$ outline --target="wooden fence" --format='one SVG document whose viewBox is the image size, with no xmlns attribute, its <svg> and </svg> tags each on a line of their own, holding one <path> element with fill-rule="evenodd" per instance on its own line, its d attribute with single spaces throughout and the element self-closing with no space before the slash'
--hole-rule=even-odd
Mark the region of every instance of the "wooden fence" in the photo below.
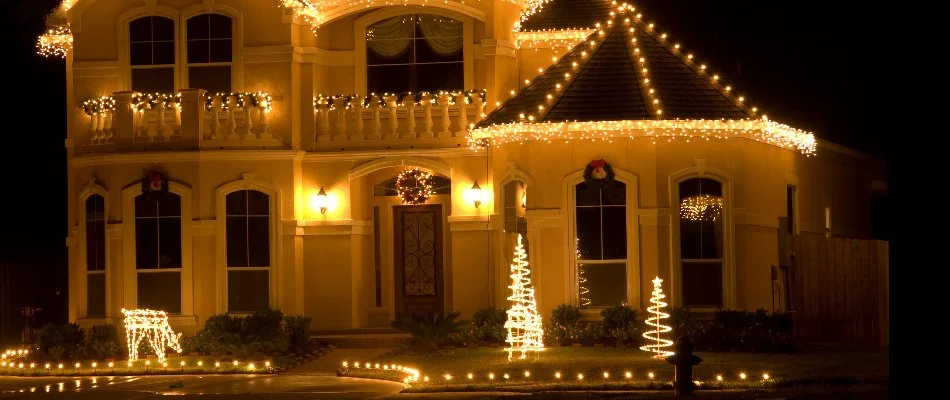
<svg viewBox="0 0 950 400">
<path fill-rule="evenodd" d="M 844 341 L 854 343 L 885 345 L 889 343 L 888 332 L 889 297 L 888 276 L 888 243 L 884 241 L 833 237 L 827 238 L 823 234 L 807 234 L 795 235 L 792 275 L 791 301 L 794 312 L 796 337 L 801 340 Z"/>
</svg>

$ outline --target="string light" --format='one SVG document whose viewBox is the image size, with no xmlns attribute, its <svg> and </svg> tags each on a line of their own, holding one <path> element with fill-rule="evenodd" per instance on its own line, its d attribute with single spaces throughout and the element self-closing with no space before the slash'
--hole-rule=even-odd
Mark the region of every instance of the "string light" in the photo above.
<svg viewBox="0 0 950 400">
<path fill-rule="evenodd" d="M 520 352 L 519 359 L 525 359 L 528 352 L 543 351 L 543 336 L 542 319 L 537 309 L 534 289 L 531 283 L 530 272 L 522 237 L 519 233 L 517 244 L 514 251 L 514 256 L 510 267 L 512 283 L 508 286 L 511 292 L 508 298 L 511 304 L 507 311 L 507 320 L 504 325 L 507 331 L 506 342 L 510 345 L 505 349 L 508 353 L 508 360 L 512 359 L 513 353 Z"/>
<path fill-rule="evenodd" d="M 690 196 L 682 199 L 680 206 L 680 217 L 686 220 L 695 221 L 716 221 L 721 217 L 724 203 L 722 197 L 705 194 Z"/>
<path fill-rule="evenodd" d="M 395 183 L 397 194 L 403 204 L 412 205 L 416 205 L 424 203 L 431 195 L 432 187 L 432 177 L 430 173 L 416 168 L 412 168 L 404 171 L 397 175 Z"/>
<path fill-rule="evenodd" d="M 652 304 L 648 309 L 652 316 L 646 319 L 645 323 L 654 328 L 646 331 L 641 335 L 646 339 L 653 342 L 640 347 L 641 350 L 656 353 L 652 358 L 661 359 L 674 355 L 673 351 L 665 350 L 673 345 L 673 341 L 662 337 L 662 334 L 672 331 L 671 327 L 661 324 L 660 321 L 670 316 L 662 310 L 668 305 L 663 300 L 666 296 L 663 294 L 661 285 L 663 280 L 657 276 L 653 281 L 654 287 L 650 301 Z"/>
<path fill-rule="evenodd" d="M 72 50 L 74 38 L 69 24 L 67 15 L 75 0 L 64 0 L 46 17 L 46 23 L 47 27 L 46 31 L 37 38 L 36 49 L 38 55 L 45 57 L 51 57 L 66 58 L 67 54 Z"/>
<path fill-rule="evenodd" d="M 160 363 L 164 363 L 166 347 L 174 349 L 178 353 L 183 352 L 180 343 L 181 333 L 175 333 L 168 324 L 167 312 L 147 309 L 138 309 L 128 310 L 120 309 L 123 314 L 129 352 L 129 361 L 134 361 L 138 359 L 138 346 L 143 340 L 147 340 Z M 145 364 L 148 365 L 148 359 Z"/>
<path fill-rule="evenodd" d="M 564 30 L 553 30 L 523 31 L 515 32 L 515 43 L 516 47 L 533 49 L 544 48 L 554 48 L 563 47 L 572 48 L 586 39 L 596 31 L 593 29 L 568 29 Z"/>
<path fill-rule="evenodd" d="M 586 286 L 587 279 L 585 276 L 586 270 L 579 265 L 578 272 L 578 286 L 579 302 L 582 307 L 591 305 L 591 301 L 589 295 L 590 290 Z M 579 238 L 575 238 L 575 251 L 576 259 L 579 260 L 581 259 L 581 254 L 579 248 Z"/>
</svg>

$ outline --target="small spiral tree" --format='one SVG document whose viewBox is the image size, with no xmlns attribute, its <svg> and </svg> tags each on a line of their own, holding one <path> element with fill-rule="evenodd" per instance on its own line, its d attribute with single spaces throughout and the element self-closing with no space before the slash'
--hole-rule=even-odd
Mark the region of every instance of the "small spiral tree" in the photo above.
<svg viewBox="0 0 950 400">
<path fill-rule="evenodd" d="M 579 300 L 581 306 L 589 306 L 591 302 L 589 295 L 590 290 L 586 286 L 587 279 L 584 275 L 585 271 L 578 265 L 578 278 Z M 576 259 L 581 260 L 581 254 L 579 248 L 579 238 L 575 238 L 575 251 Z"/>
<path fill-rule="evenodd" d="M 514 253 L 514 258 L 510 266 L 510 275 L 512 282 L 508 287 L 512 291 L 508 298 L 511 304 L 507 311 L 507 320 L 504 326 L 507 331 L 506 342 L 510 345 L 505 349 L 508 353 L 508 360 L 511 361 L 515 352 L 520 352 L 518 359 L 525 359 L 528 352 L 536 352 L 544 350 L 542 320 L 537 308 L 534 290 L 531 283 L 529 265 L 521 234 L 519 234 L 517 244 Z"/>
<path fill-rule="evenodd" d="M 658 359 L 662 359 L 676 354 L 668 349 L 673 346 L 673 341 L 662 337 L 662 334 L 672 331 L 672 327 L 661 324 L 661 320 L 669 318 L 669 314 L 662 311 L 668 304 L 662 300 L 666 297 L 663 293 L 661 285 L 663 280 L 657 276 L 653 281 L 654 287 L 650 301 L 652 304 L 647 311 L 653 315 L 644 322 L 652 328 L 643 333 L 643 337 L 648 340 L 646 344 L 640 348 L 641 350 L 656 353 L 652 358 Z"/>
</svg>

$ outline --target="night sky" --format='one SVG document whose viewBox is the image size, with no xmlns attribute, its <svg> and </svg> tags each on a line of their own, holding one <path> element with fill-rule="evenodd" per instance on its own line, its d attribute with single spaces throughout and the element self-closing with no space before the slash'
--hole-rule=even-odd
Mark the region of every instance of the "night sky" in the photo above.
<svg viewBox="0 0 950 400">
<path fill-rule="evenodd" d="M 642 8 L 646 17 L 704 61 L 775 120 L 815 132 L 817 137 L 885 157 L 884 132 L 888 117 L 886 91 L 881 88 L 887 80 L 885 35 L 881 2 L 848 0 L 830 1 L 653 0 L 632 2 Z M 44 29 L 44 17 L 60 0 L 6 0 L 0 23 L 5 75 L 5 113 L 0 155 L 0 171 L 5 190 L 2 195 L 4 222 L 0 224 L 0 261 L 45 274 L 43 279 L 17 286 L 31 288 L 35 298 L 52 295 L 65 284 L 67 220 L 66 214 L 65 109 L 65 73 L 63 60 L 42 58 L 34 54 L 35 37 Z"/>
</svg>

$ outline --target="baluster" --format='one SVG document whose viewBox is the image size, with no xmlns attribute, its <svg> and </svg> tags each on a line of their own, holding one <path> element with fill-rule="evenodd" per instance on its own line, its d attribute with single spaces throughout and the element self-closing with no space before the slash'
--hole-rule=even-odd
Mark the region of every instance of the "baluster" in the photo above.
<svg viewBox="0 0 950 400">
<path fill-rule="evenodd" d="M 481 94 L 477 92 L 473 94 L 473 103 L 475 107 L 475 112 L 474 117 L 472 123 L 476 124 L 481 121 L 484 117 L 484 103 L 482 99 Z"/>
<path fill-rule="evenodd" d="M 157 125 L 157 116 L 154 122 L 152 118 L 156 115 L 158 111 L 154 107 L 143 112 L 143 122 L 145 126 L 146 136 L 148 142 L 154 142 L 158 134 Z"/>
<path fill-rule="evenodd" d="M 258 108 L 259 112 L 259 118 L 257 123 L 258 127 L 258 138 L 264 139 L 268 139 L 273 138 L 269 132 L 269 125 L 267 116 L 268 114 L 270 105 L 268 101 L 262 99 Z"/>
<path fill-rule="evenodd" d="M 425 130 L 421 137 L 424 138 L 433 138 L 433 130 L 432 132 L 433 125 L 432 112 L 433 100 L 430 93 L 425 93 L 422 97 L 421 101 L 423 106 L 424 112 L 424 126 Z"/>
<path fill-rule="evenodd" d="M 456 97 L 455 105 L 458 110 L 458 130 L 455 135 L 456 137 L 460 137 L 466 134 L 468 130 L 467 108 L 467 100 L 464 92 L 459 92 Z"/>
<path fill-rule="evenodd" d="M 341 97 L 338 97 L 333 100 L 333 109 L 336 114 L 336 123 L 334 129 L 335 131 L 333 137 L 333 141 L 347 141 L 346 122 L 346 113 L 345 98 Z"/>
<path fill-rule="evenodd" d="M 317 141 L 330 141 L 331 139 L 329 131 L 329 104 L 326 99 L 320 98 L 317 103 Z"/>
<path fill-rule="evenodd" d="M 225 101 L 227 105 L 226 118 L 226 128 L 229 139 L 240 139 L 240 137 L 236 131 L 236 121 L 234 116 L 235 110 L 237 106 L 237 101 L 235 96 L 229 94 L 225 96 Z"/>
<path fill-rule="evenodd" d="M 364 140 L 364 130 L 363 111 L 364 109 L 362 96 L 353 96 L 350 103 L 352 110 L 353 119 L 355 120 L 355 128 L 353 133 L 351 136 L 351 140 Z"/>
<path fill-rule="evenodd" d="M 102 132 L 100 127 L 101 121 L 100 113 L 90 115 L 90 124 L 88 132 L 89 132 L 90 138 L 91 143 L 95 144 L 101 141 Z"/>
<path fill-rule="evenodd" d="M 220 122 L 218 118 L 218 111 L 220 108 L 221 102 L 221 98 L 216 95 L 213 96 L 208 115 L 209 114 L 211 119 L 210 123 L 211 139 L 222 139 L 221 130 L 221 126 Z"/>
<path fill-rule="evenodd" d="M 181 105 L 176 98 L 172 103 L 172 110 L 171 108 L 173 119 L 173 125 L 171 128 L 171 135 L 176 135 L 176 132 L 180 137 L 181 123 L 182 125 L 181 118 Z"/>
<path fill-rule="evenodd" d="M 381 106 L 379 97 L 374 94 L 371 97 L 372 123 L 372 134 L 370 139 L 381 139 L 381 131 L 380 110 Z"/>
<path fill-rule="evenodd" d="M 161 135 L 164 141 L 168 141 L 169 136 L 166 131 L 165 114 L 165 100 L 163 96 L 159 96 L 156 100 L 156 129 L 157 135 Z"/>
<path fill-rule="evenodd" d="M 386 139 L 396 139 L 398 136 L 397 129 L 398 131 L 397 100 L 396 95 L 391 95 L 385 96 L 385 103 L 389 120 L 390 130 L 388 134 L 386 135 Z"/>
<path fill-rule="evenodd" d="M 102 130 L 103 134 L 102 141 L 107 143 L 112 141 L 114 132 L 112 128 L 113 120 L 113 111 L 105 111 L 100 114 L 100 118 L 104 120 Z"/>
<path fill-rule="evenodd" d="M 408 97 L 408 103 L 407 105 L 405 98 L 403 102 L 403 107 L 407 108 L 407 131 L 400 136 L 403 138 L 410 139 L 416 137 L 416 131 L 415 111 L 416 105 L 414 101 L 414 98 L 411 93 Z"/>
<path fill-rule="evenodd" d="M 443 92 L 439 94 L 438 98 L 439 104 L 441 111 L 441 119 L 442 117 L 441 125 L 442 129 L 439 133 L 439 138 L 450 138 L 452 135 L 449 129 L 451 123 L 449 115 L 449 107 L 450 97 L 448 93 Z"/>
</svg>

